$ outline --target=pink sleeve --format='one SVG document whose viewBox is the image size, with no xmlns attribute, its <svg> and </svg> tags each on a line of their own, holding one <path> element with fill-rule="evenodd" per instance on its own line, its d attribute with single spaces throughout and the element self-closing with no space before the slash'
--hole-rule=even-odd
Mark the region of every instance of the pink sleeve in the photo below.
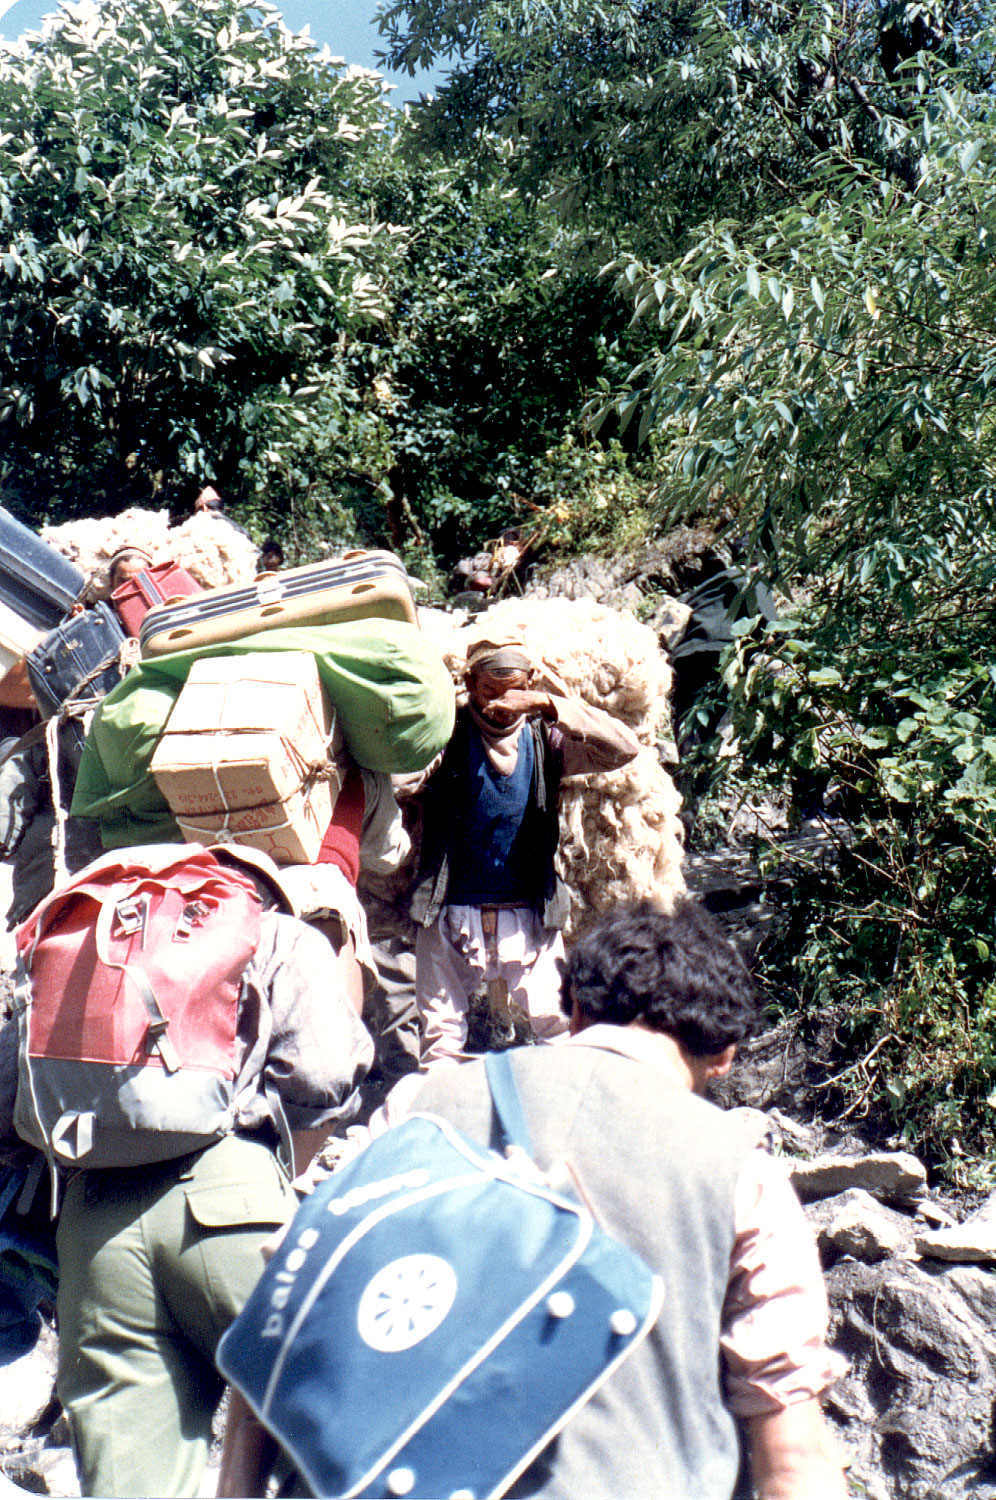
<svg viewBox="0 0 996 1500">
<path fill-rule="evenodd" d="M 752 1152 L 738 1181 L 735 1198 L 736 1232 L 721 1337 L 726 1376 L 726 1394 L 732 1410 L 741 1417 L 763 1415 L 822 1394 L 848 1367 L 842 1358 L 826 1348 L 827 1298 L 815 1241 L 782 1164 L 760 1150 Z"/>
</svg>

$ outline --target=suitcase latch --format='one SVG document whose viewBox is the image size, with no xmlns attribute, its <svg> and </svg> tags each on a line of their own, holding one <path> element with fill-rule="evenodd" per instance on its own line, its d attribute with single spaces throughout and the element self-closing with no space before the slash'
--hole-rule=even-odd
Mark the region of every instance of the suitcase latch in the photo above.
<svg viewBox="0 0 996 1500">
<path fill-rule="evenodd" d="M 256 588 L 258 603 L 263 606 L 278 603 L 284 597 L 285 587 L 279 579 L 272 579 L 264 579 L 258 582 Z"/>
</svg>

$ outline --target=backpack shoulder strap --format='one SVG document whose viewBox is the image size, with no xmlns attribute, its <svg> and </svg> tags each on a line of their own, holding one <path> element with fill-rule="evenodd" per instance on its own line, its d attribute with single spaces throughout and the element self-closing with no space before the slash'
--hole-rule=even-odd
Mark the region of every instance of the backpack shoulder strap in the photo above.
<svg viewBox="0 0 996 1500">
<path fill-rule="evenodd" d="M 507 1052 L 490 1052 L 484 1056 L 485 1069 L 495 1115 L 506 1147 L 514 1146 L 532 1158 L 532 1142 L 510 1060 Z"/>
<path fill-rule="evenodd" d="M 149 904 L 148 897 L 115 901 L 113 893 L 108 893 L 108 898 L 101 904 L 95 928 L 95 946 L 98 959 L 108 968 L 119 970 L 135 988 L 145 1008 L 149 1021 L 149 1036 L 148 1051 L 157 1051 L 167 1072 L 174 1073 L 180 1070 L 181 1063 L 168 1034 L 169 1020 L 163 1013 L 152 987 L 144 971 L 137 965 L 119 963 L 110 956 L 109 945 L 113 924 L 125 906 L 129 918 L 133 917 L 144 947 Z"/>
</svg>

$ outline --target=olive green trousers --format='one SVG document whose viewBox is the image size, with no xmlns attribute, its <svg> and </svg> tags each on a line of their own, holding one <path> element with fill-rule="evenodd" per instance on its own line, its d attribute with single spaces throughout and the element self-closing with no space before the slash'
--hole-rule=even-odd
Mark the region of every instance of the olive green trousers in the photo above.
<svg viewBox="0 0 996 1500">
<path fill-rule="evenodd" d="M 59 1340 L 58 1393 L 69 1418 L 83 1496 L 197 1496 L 210 1448 L 212 1419 L 224 1387 L 213 1360 L 219 1338 L 247 1300 L 263 1268 L 261 1245 L 296 1210 L 297 1200 L 272 1150 L 256 1140 L 231 1136 L 192 1156 L 153 1166 L 82 1171 L 68 1184 L 58 1232 L 60 1275 L 58 1298 Z"/>
</svg>

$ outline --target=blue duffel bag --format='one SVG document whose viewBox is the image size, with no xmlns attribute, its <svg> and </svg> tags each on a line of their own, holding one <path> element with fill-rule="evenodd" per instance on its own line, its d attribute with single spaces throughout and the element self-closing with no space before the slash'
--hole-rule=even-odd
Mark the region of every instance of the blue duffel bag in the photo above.
<svg viewBox="0 0 996 1500">
<path fill-rule="evenodd" d="M 660 1312 L 664 1287 L 638 1256 L 599 1228 L 583 1204 L 547 1187 L 533 1162 L 513 1074 L 505 1054 L 490 1054 L 486 1063 L 495 1111 L 509 1149 L 505 1156 L 476 1144 L 439 1117 L 414 1114 L 327 1180 L 303 1203 L 248 1303 L 220 1342 L 217 1362 L 318 1496 L 499 1497 L 651 1329 Z"/>
</svg>

